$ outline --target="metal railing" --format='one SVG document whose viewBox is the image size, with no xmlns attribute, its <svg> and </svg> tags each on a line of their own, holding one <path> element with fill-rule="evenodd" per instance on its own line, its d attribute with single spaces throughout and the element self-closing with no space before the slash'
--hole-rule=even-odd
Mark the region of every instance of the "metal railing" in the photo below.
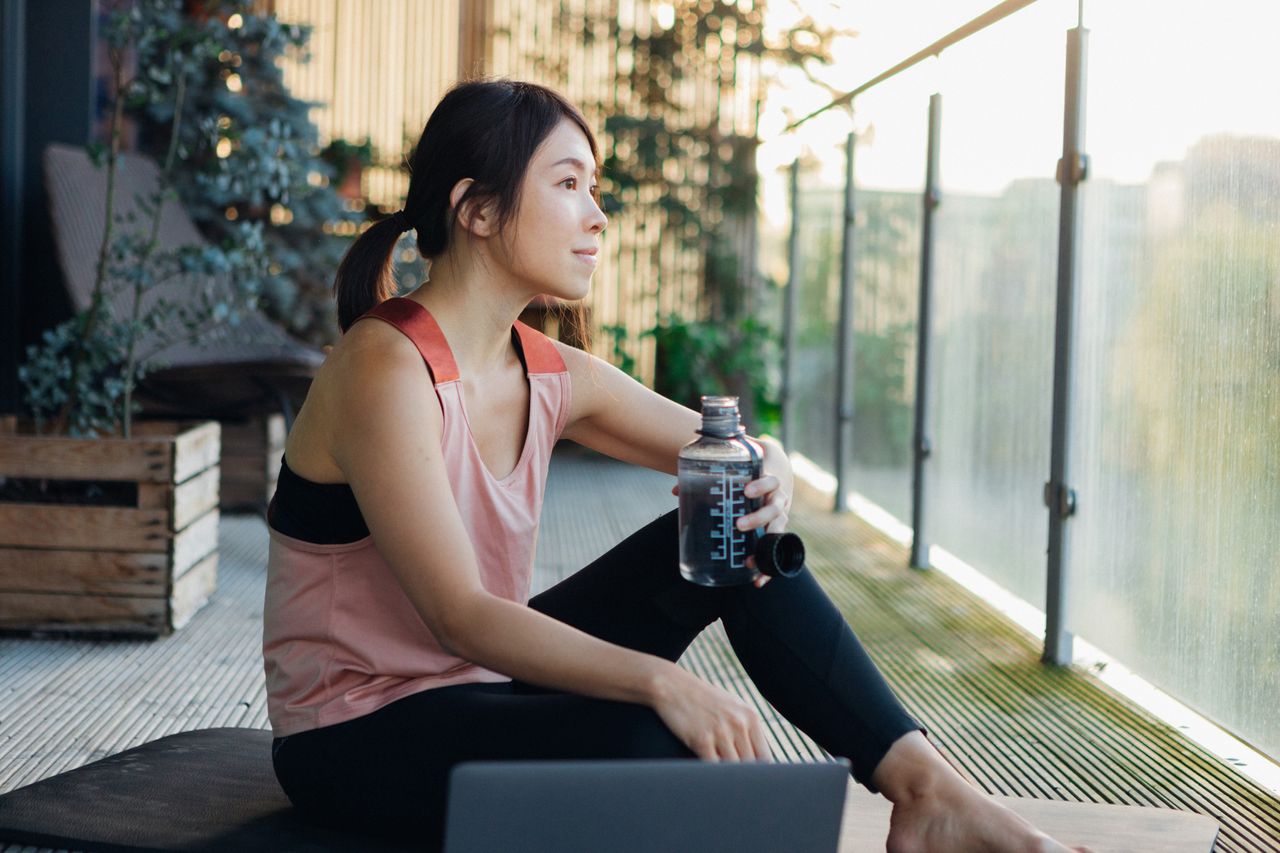
<svg viewBox="0 0 1280 853">
<path fill-rule="evenodd" d="M 1086 32 L 1082 26 L 1084 2 L 1080 2 L 1076 27 L 1068 31 L 1062 155 L 1057 171 L 1061 187 L 1059 225 L 1053 407 L 1050 469 L 1043 496 L 1049 512 L 1049 538 L 1047 552 L 1046 632 L 1043 659 L 1062 666 L 1072 661 L 1073 639 L 1066 627 L 1068 522 L 1075 510 L 1077 494 L 1070 486 L 1069 446 L 1072 403 L 1072 358 L 1079 246 L 1079 184 L 1085 178 L 1087 159 L 1083 151 Z M 938 163 L 942 126 L 942 94 L 930 95 L 926 175 L 922 198 L 916 386 L 912 448 L 911 524 L 913 531 L 910 566 L 927 569 L 929 548 L 927 507 L 928 461 L 932 451 L 929 429 L 930 350 L 932 301 L 934 214 L 940 202 Z M 846 511 L 854 419 L 854 383 L 855 167 L 856 132 L 847 139 L 839 313 L 836 338 L 835 471 L 835 511 Z M 841 106 L 856 107 L 856 97 L 1037 2 L 1033 0 L 1006 0 L 789 125 L 784 132 L 790 132 L 824 112 Z M 795 361 L 795 291 L 800 260 L 795 223 L 799 220 L 798 166 L 793 166 L 790 180 L 793 227 L 789 250 L 792 267 L 784 315 L 784 364 L 782 392 L 784 415 L 789 421 L 795 417 L 792 378 Z"/>
</svg>

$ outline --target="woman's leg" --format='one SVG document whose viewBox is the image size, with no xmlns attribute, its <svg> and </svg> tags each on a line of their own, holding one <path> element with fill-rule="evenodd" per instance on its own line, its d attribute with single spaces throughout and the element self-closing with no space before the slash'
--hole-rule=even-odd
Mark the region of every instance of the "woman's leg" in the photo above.
<svg viewBox="0 0 1280 853">
<path fill-rule="evenodd" d="M 856 778 L 874 792 L 881 789 L 894 804 L 888 848 L 893 853 L 942 850 L 1067 851 L 1021 818 L 969 785 L 925 738 L 922 728 L 903 708 L 839 612 L 806 569 L 797 577 L 772 581 L 763 587 L 703 588 L 684 580 L 678 573 L 677 513 L 673 511 L 653 521 L 584 569 L 531 600 L 530 606 L 601 638 L 675 661 L 704 626 L 721 617 L 732 645 L 748 674 L 771 703 L 829 752 L 849 758 Z"/>
<path fill-rule="evenodd" d="M 442 841 L 449 771 L 460 762 L 480 760 L 536 760 L 694 757 L 649 707 L 547 691 L 527 694 L 510 683 L 458 685 L 428 690 L 404 698 L 358 719 L 276 740 L 272 754 L 277 777 L 292 802 L 311 817 L 329 825 L 381 835 L 427 847 L 438 847 Z"/>
<path fill-rule="evenodd" d="M 807 569 L 795 578 L 777 579 L 760 589 L 750 585 L 712 589 L 687 582 L 678 572 L 678 515 L 674 510 L 645 526 L 587 567 L 532 599 L 529 606 L 605 640 L 676 660 L 702 629 L 719 617 L 744 668 L 765 697 L 788 719 L 831 753 L 849 758 L 856 779 L 876 791 L 871 775 L 892 744 L 905 733 L 922 729 L 901 705 L 837 609 Z"/>
</svg>

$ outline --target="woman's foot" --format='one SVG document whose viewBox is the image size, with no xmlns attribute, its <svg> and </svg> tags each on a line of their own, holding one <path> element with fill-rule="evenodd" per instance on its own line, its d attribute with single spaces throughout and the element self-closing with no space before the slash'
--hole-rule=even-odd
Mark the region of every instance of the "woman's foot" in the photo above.
<svg viewBox="0 0 1280 853">
<path fill-rule="evenodd" d="M 1071 850 L 1087 853 L 1087 848 L 1069 848 L 1050 838 L 1014 812 L 996 802 L 963 779 L 919 732 L 912 732 L 896 741 L 873 775 L 873 781 L 894 804 L 887 843 L 887 853 L 940 853 L 954 851 L 1004 853 L 1065 853 Z"/>
</svg>

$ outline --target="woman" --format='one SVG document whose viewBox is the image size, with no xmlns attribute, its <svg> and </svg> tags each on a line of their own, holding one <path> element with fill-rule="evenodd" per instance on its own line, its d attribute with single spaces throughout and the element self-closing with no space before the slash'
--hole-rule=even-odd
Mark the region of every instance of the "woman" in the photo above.
<svg viewBox="0 0 1280 853">
<path fill-rule="evenodd" d="M 597 203 L 598 146 L 580 112 L 556 93 L 532 84 L 501 80 L 460 83 L 436 107 L 414 152 L 406 208 L 362 233 L 338 269 L 335 288 L 343 337 L 326 360 L 291 431 L 272 508 L 264 648 L 276 774 L 297 807 L 330 821 L 438 845 L 448 770 L 466 759 L 697 757 L 709 760 L 769 760 L 763 723 L 748 705 L 673 663 L 703 627 L 720 618 L 748 673 L 772 704 L 832 753 L 850 758 L 855 778 L 895 802 L 889 847 L 902 850 L 1063 849 L 971 787 L 941 758 L 893 695 L 841 617 L 809 574 L 767 585 L 714 589 L 688 584 L 678 573 L 675 513 L 661 517 L 561 584 L 527 599 L 548 455 L 560 436 L 625 461 L 674 474 L 678 450 L 695 436 L 699 415 L 646 389 L 608 364 L 515 322 L 538 293 L 576 301 L 587 295 L 607 220 Z M 783 531 L 794 481 L 787 457 L 778 443 L 763 439 L 763 476 L 747 487 L 763 504 L 741 524 Z M 431 280 L 404 298 L 391 298 L 390 255 L 400 234 L 414 228 Z"/>
</svg>

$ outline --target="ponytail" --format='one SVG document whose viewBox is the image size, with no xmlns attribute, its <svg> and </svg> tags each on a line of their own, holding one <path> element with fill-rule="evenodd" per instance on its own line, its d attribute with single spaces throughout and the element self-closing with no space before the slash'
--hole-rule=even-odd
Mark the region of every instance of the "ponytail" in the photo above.
<svg viewBox="0 0 1280 853">
<path fill-rule="evenodd" d="M 397 289 L 393 272 L 392 253 L 403 229 L 404 215 L 397 214 L 374 223 L 361 234 L 348 249 L 337 270 L 333 288 L 337 304 L 339 328 L 344 334 L 354 322 L 377 305 L 395 295 Z"/>
</svg>

